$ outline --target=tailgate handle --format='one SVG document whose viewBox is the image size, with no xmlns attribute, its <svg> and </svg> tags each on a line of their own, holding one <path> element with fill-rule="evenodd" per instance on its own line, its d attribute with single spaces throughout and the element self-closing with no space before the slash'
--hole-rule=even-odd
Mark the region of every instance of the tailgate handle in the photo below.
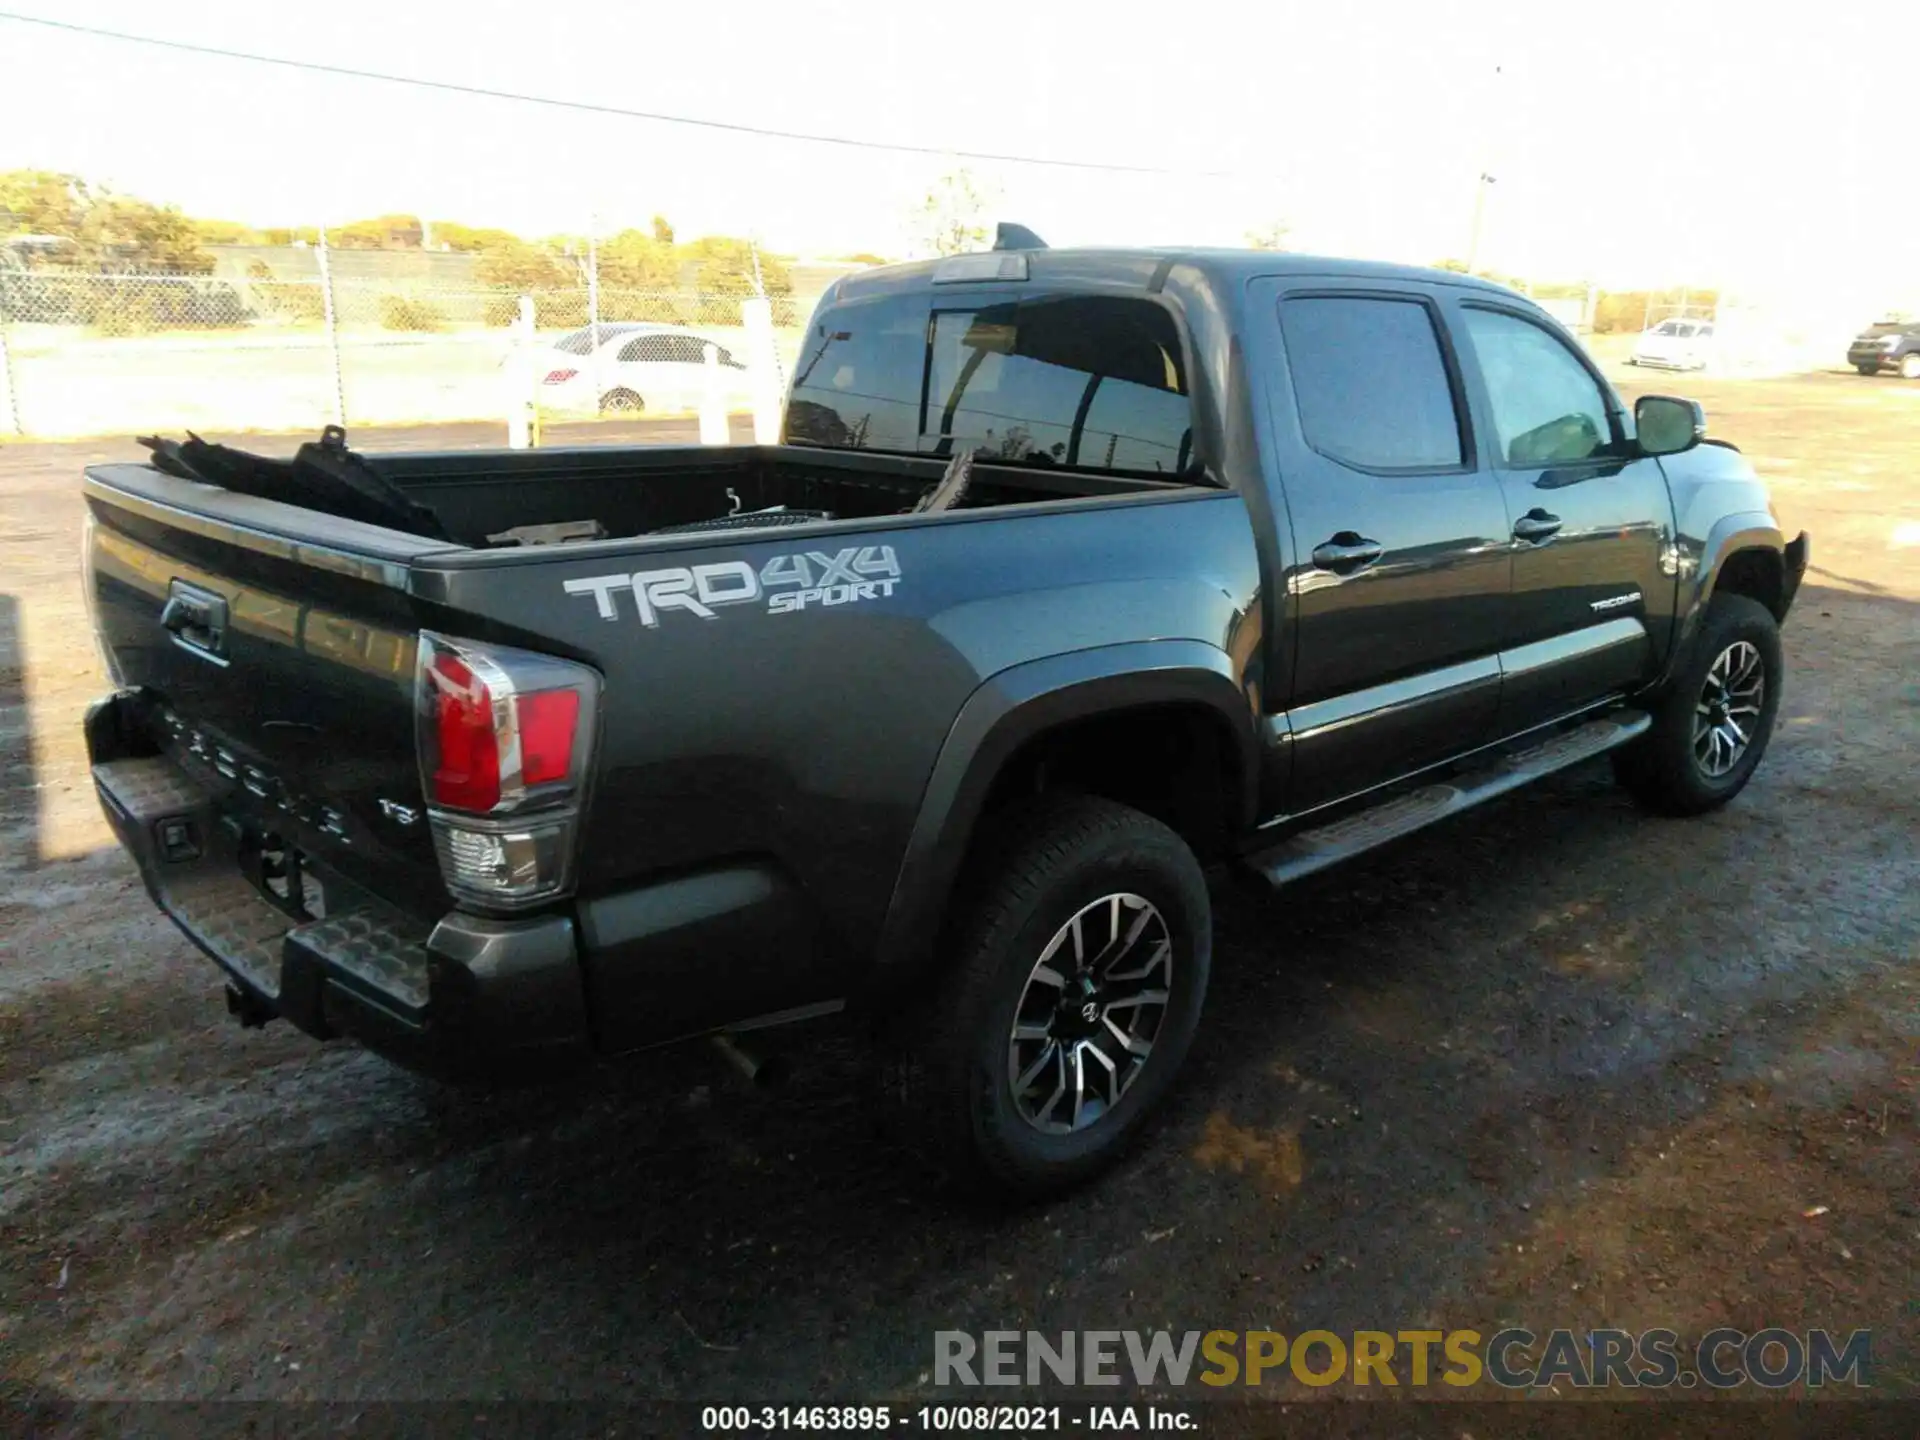
<svg viewBox="0 0 1920 1440">
<path fill-rule="evenodd" d="M 228 608 L 225 598 L 176 579 L 170 584 L 168 597 L 161 611 L 160 624 L 181 647 L 222 664 L 226 663 L 224 648 Z"/>
</svg>

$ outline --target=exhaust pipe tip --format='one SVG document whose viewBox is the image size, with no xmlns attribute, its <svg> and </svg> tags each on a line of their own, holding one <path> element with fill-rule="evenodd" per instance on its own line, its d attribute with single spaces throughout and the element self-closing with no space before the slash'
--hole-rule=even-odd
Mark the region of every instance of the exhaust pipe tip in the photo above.
<svg viewBox="0 0 1920 1440">
<path fill-rule="evenodd" d="M 762 1089 L 773 1088 L 786 1078 L 787 1067 L 780 1057 L 764 1055 L 735 1036 L 722 1032 L 710 1037 L 714 1047 L 725 1061 L 751 1086 Z"/>
</svg>

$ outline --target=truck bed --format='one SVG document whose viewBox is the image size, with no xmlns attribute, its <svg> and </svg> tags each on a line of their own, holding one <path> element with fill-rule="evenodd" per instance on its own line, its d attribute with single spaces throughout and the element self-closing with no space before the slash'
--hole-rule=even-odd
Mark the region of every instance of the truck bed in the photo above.
<svg viewBox="0 0 1920 1440">
<path fill-rule="evenodd" d="M 417 741 L 422 633 L 553 656 L 601 675 L 591 793 L 583 806 L 574 897 L 556 917 L 576 929 L 609 1049 L 711 1026 L 746 995 L 762 1013 L 829 999 L 879 931 L 919 794 L 955 715 L 984 678 L 1045 652 L 1066 624 L 1093 647 L 1135 636 L 1146 621 L 1162 636 L 1218 644 L 1256 567 L 1244 509 L 1236 494 L 1210 485 L 977 464 L 963 510 L 910 514 L 947 469 L 946 459 L 783 446 L 543 450 L 369 457 L 380 478 L 435 514 L 442 539 L 187 479 L 150 464 L 95 465 L 86 473 L 88 594 L 120 699 L 95 759 L 164 761 L 207 797 L 209 823 L 183 843 L 249 873 L 292 856 L 332 907 L 383 915 L 381 934 L 422 935 L 453 906 L 432 838 Z M 696 912 L 710 892 L 761 897 L 745 908 L 767 936 L 724 946 L 746 966 L 717 987 L 708 975 L 721 937 L 694 928 L 681 961 L 664 959 L 653 911 L 626 893 L 644 876 L 683 886 Z M 518 527 L 595 521 L 605 539 L 500 545 L 487 538 Z M 711 523 L 782 505 L 833 518 L 718 530 Z"/>
</svg>

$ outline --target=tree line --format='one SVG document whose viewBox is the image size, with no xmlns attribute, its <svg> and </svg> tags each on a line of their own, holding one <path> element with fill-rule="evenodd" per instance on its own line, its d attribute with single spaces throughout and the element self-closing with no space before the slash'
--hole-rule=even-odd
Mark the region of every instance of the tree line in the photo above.
<svg viewBox="0 0 1920 1440">
<path fill-rule="evenodd" d="M 255 227 L 238 222 L 189 216 L 178 209 L 118 193 L 75 175 L 43 170 L 0 171 L 0 239 L 17 266 L 123 274 L 206 275 L 214 269 L 213 246 L 319 244 L 319 227 Z M 327 244 L 339 250 L 440 251 L 475 255 L 477 277 L 482 284 L 539 292 L 585 285 L 589 242 L 583 235 L 525 238 L 502 229 L 390 213 L 327 229 Z M 669 220 L 656 215 L 647 229 L 626 229 L 601 241 L 597 247 L 599 284 L 610 289 L 669 289 L 683 286 L 719 295 L 786 294 L 793 288 L 788 262 L 739 237 L 706 236 L 681 244 Z"/>
</svg>

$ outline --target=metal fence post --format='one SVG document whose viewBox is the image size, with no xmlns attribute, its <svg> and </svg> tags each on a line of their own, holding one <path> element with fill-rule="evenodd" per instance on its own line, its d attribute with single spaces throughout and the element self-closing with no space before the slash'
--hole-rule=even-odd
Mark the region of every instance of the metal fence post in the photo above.
<svg viewBox="0 0 1920 1440">
<path fill-rule="evenodd" d="M 334 393 L 334 423 L 342 427 L 346 424 L 342 363 L 337 326 L 337 316 L 325 227 L 318 228 L 318 260 L 323 302 L 323 312 L 331 363 Z"/>
<path fill-rule="evenodd" d="M 590 373 L 596 398 L 602 393 L 600 346 L 599 293 L 597 258 L 597 234 L 599 217 L 597 213 L 590 216 L 588 239 L 588 314 L 590 337 Z"/>
<path fill-rule="evenodd" d="M 0 432 L 24 436 L 25 430 L 17 405 L 12 361 L 7 339 L 8 317 L 4 299 L 0 299 Z"/>
</svg>

